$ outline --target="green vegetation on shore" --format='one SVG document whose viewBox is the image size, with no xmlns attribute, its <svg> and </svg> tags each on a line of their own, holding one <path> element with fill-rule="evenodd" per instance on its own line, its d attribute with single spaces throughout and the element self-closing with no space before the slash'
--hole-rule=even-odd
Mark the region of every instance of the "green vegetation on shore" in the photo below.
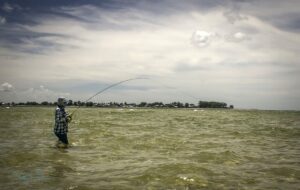
<svg viewBox="0 0 300 190">
<path fill-rule="evenodd" d="M 147 107 L 154 108 L 234 108 L 234 106 L 233 105 L 227 106 L 227 103 L 222 102 L 210 101 L 199 101 L 197 105 L 189 103 L 174 102 L 165 104 L 166 103 L 160 102 L 155 102 L 151 103 L 143 102 L 136 104 L 138 103 L 126 103 L 128 102 L 120 103 L 116 102 L 100 103 L 90 102 L 92 101 L 86 102 L 68 100 L 67 105 L 70 106 L 76 106 L 97 107 L 107 107 L 111 108 L 116 107 L 139 107 L 143 108 Z M 4 103 L 0 102 L 0 105 L 5 106 L 54 106 L 58 104 L 55 102 L 51 102 L 45 101 L 38 103 L 40 102 L 29 102 L 29 101 L 25 103 L 23 102 L 16 103 L 14 102 L 8 103 Z"/>
</svg>

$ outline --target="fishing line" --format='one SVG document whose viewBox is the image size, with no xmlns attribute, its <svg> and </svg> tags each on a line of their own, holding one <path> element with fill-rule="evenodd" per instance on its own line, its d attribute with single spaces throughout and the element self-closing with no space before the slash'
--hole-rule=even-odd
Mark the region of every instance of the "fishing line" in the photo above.
<svg viewBox="0 0 300 190">
<path fill-rule="evenodd" d="M 132 78 L 121 81 L 118 82 L 108 86 L 105 88 L 97 92 L 97 93 L 90 97 L 86 100 L 83 102 L 86 103 L 93 98 L 102 93 L 108 90 L 109 89 L 119 85 L 126 82 L 134 80 L 147 79 L 149 78 L 145 78 L 139 77 L 137 78 Z M 82 106 L 80 105 L 69 115 L 71 116 Z"/>
<path fill-rule="evenodd" d="M 199 99 L 192 95 L 177 88 L 163 84 L 161 81 L 156 81 L 155 79 L 151 78 L 142 77 L 138 77 L 136 78 L 132 78 L 121 81 L 118 82 L 108 86 L 101 90 L 96 93 L 84 101 L 84 103 L 86 103 L 90 100 L 102 93 L 114 87 L 126 82 L 134 80 L 146 79 L 151 80 L 163 87 L 170 89 L 174 89 L 175 91 L 179 92 L 184 95 L 189 97 L 198 101 Z M 82 106 L 80 105 L 69 115 L 71 116 Z"/>
</svg>

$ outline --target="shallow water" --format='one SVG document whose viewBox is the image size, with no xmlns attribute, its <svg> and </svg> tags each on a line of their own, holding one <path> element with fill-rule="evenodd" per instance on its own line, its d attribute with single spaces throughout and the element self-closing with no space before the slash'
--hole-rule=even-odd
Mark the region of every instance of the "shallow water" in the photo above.
<svg viewBox="0 0 300 190">
<path fill-rule="evenodd" d="M 209 189 L 300 189 L 300 112 L 286 111 L 229 110 L 207 109 L 111 109 L 81 108 L 76 114 L 70 126 L 69 140 L 72 145 L 69 149 L 58 149 L 54 147 L 57 138 L 53 135 L 54 108 L 0 108 L 0 189 L 176 189 L 180 190 Z"/>
</svg>

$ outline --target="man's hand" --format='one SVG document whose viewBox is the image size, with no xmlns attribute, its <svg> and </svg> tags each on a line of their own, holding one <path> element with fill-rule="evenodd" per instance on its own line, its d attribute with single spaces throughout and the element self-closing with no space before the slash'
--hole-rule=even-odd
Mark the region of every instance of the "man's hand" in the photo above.
<svg viewBox="0 0 300 190">
<path fill-rule="evenodd" d="M 68 115 L 66 118 L 67 123 L 70 123 L 72 120 L 72 115 Z"/>
</svg>

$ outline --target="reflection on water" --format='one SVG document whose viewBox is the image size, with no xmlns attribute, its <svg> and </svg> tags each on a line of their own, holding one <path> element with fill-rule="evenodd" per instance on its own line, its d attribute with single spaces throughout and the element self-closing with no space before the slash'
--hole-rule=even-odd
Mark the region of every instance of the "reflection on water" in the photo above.
<svg viewBox="0 0 300 190">
<path fill-rule="evenodd" d="M 1 189 L 185 189 L 297 189 L 300 185 L 300 164 L 299 160 L 300 152 L 300 112 L 266 111 L 228 110 L 158 109 L 79 109 L 70 127 L 69 139 L 72 145 L 69 149 L 59 149 L 55 148 L 56 137 L 52 134 L 53 120 L 53 108 L 18 108 L 4 109 L 0 108 L 0 181 Z"/>
</svg>

